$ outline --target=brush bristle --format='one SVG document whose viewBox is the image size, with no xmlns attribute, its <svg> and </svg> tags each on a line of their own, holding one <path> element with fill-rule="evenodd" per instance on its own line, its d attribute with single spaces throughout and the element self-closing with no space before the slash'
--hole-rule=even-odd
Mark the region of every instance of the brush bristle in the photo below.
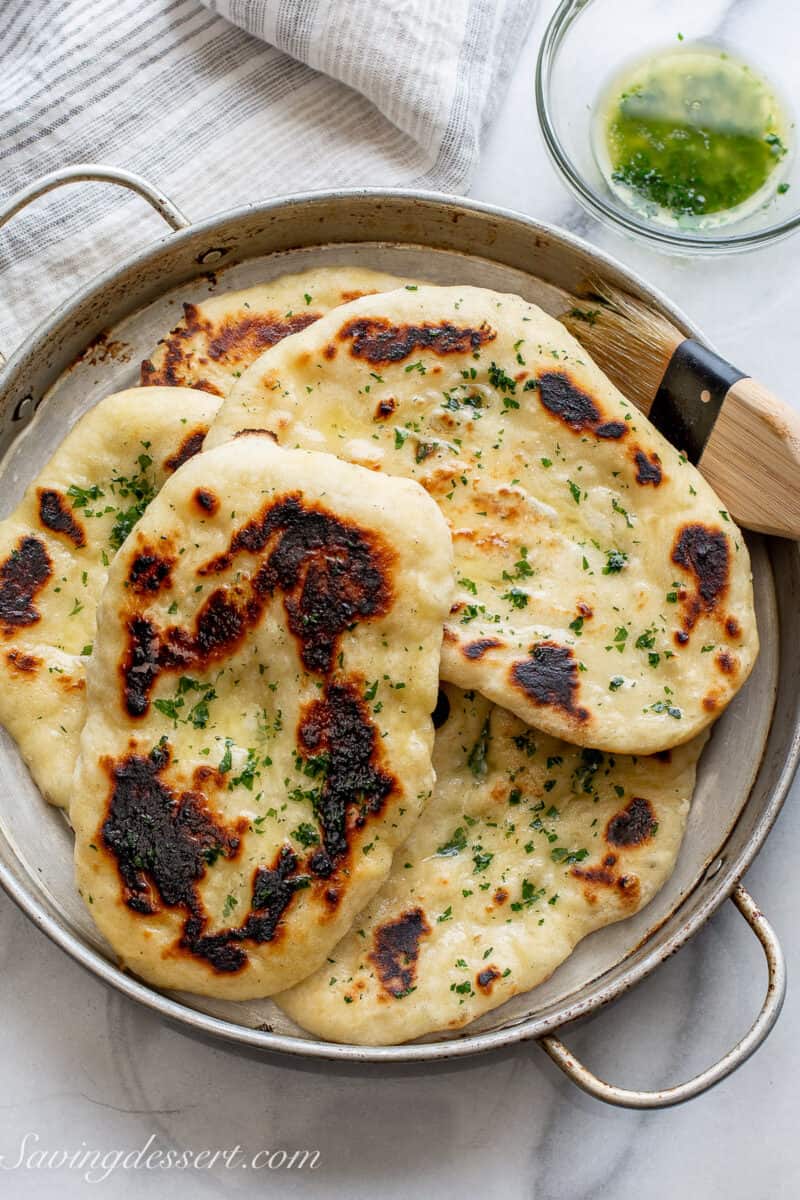
<svg viewBox="0 0 800 1200">
<path fill-rule="evenodd" d="M 635 298 L 600 281 L 592 280 L 587 287 L 588 297 L 574 299 L 574 306 L 560 318 L 570 331 L 586 348 L 594 360 L 624 394 L 644 412 L 648 412 L 675 348 L 684 339 L 680 331 L 665 318 Z"/>
</svg>

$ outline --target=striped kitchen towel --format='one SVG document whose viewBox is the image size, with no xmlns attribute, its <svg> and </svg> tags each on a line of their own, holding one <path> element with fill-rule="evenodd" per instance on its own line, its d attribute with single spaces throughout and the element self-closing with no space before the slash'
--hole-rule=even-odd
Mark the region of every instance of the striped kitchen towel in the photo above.
<svg viewBox="0 0 800 1200">
<path fill-rule="evenodd" d="M 359 185 L 416 186 L 459 192 L 468 186 L 481 141 L 530 24 L 535 0 L 218 0 L 4 0 L 0 7 L 0 194 L 5 196 L 49 170 L 73 162 L 96 161 L 123 166 L 149 177 L 193 218 L 293 190 Z M 164 231 L 142 201 L 103 185 L 71 185 L 41 200 L 0 231 L 0 349 L 7 352 L 62 299 L 83 282 Z"/>
</svg>

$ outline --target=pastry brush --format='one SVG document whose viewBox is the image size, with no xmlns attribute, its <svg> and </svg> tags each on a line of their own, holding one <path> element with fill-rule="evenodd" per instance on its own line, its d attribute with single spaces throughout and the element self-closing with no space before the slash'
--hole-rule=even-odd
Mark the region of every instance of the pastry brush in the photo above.
<svg viewBox="0 0 800 1200">
<path fill-rule="evenodd" d="M 740 525 L 760 532 L 795 539 L 800 538 L 800 415 L 755 381 L 694 339 L 685 337 L 669 320 L 633 296 L 592 279 L 583 298 L 575 297 L 548 286 L 544 305 L 550 312 L 560 306 L 559 318 L 579 340 L 612 381 L 703 474 Z"/>
</svg>

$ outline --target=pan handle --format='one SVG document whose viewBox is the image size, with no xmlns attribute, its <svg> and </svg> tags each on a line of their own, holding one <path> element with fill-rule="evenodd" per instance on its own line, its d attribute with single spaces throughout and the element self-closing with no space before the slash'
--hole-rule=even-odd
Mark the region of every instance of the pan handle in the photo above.
<svg viewBox="0 0 800 1200">
<path fill-rule="evenodd" d="M 98 164 L 87 163 L 73 165 L 53 171 L 41 177 L 19 191 L 0 206 L 0 228 L 24 208 L 43 195 L 65 184 L 79 182 L 96 182 L 116 184 L 132 191 L 144 198 L 175 231 L 187 228 L 191 223 L 183 212 L 161 191 L 141 176 L 120 168 Z M 5 357 L 0 352 L 0 368 L 5 363 Z"/>
<path fill-rule="evenodd" d="M 640 1110 L 665 1108 L 684 1102 L 705 1092 L 736 1070 L 762 1043 L 773 1027 L 781 1011 L 786 989 L 786 969 L 784 955 L 776 934 L 744 887 L 738 883 L 731 895 L 732 900 L 762 945 L 767 960 L 768 974 L 767 994 L 760 1012 L 749 1031 L 732 1049 L 713 1065 L 685 1083 L 657 1091 L 628 1090 L 606 1082 L 597 1076 L 575 1057 L 558 1037 L 551 1035 L 542 1036 L 538 1042 L 555 1064 L 580 1088 L 595 1098 L 616 1106 Z"/>
<path fill-rule="evenodd" d="M 76 182 L 99 182 L 116 184 L 133 191 L 148 201 L 151 205 L 175 231 L 186 228 L 190 225 L 190 221 L 174 203 L 157 188 L 141 176 L 120 168 L 98 164 L 76 164 L 53 171 L 41 177 L 19 191 L 0 206 L 0 228 L 21 210 L 41 196 L 65 184 Z"/>
</svg>

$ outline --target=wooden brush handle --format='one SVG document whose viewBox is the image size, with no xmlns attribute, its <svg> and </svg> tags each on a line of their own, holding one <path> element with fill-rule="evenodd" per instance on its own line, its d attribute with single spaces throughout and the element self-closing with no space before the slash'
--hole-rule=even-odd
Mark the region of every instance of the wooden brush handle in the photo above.
<svg viewBox="0 0 800 1200">
<path fill-rule="evenodd" d="M 789 408 L 759 384 L 695 339 L 685 339 L 675 347 L 647 415 L 656 427 L 701 470 L 738 524 L 768 534 L 800 540 L 800 414 Z"/>
<path fill-rule="evenodd" d="M 752 378 L 741 378 L 729 388 L 697 464 L 701 471 L 725 503 L 732 517 L 741 525 L 763 533 L 800 540 L 800 416 Z"/>
</svg>

